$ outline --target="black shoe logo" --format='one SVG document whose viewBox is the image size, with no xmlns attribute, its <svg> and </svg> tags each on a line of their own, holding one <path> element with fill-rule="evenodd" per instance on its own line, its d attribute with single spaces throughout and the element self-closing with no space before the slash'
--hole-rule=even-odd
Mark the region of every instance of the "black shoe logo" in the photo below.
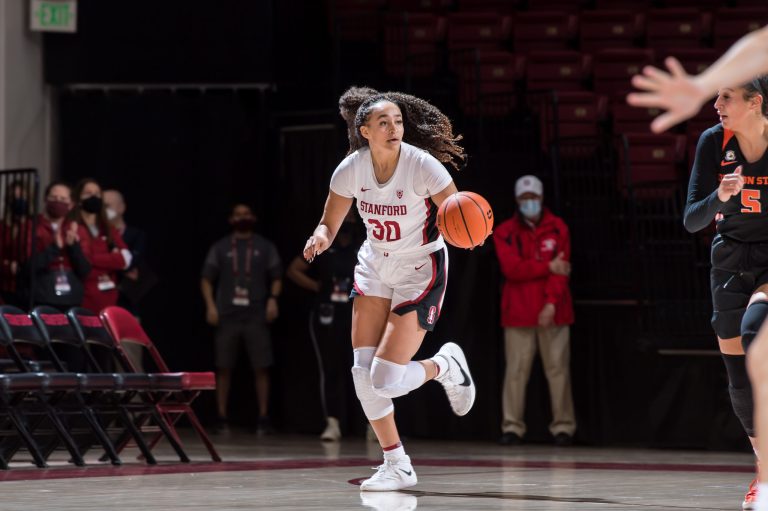
<svg viewBox="0 0 768 511">
<path fill-rule="evenodd" d="M 464 386 L 469 386 L 471 385 L 471 381 L 469 377 L 465 371 L 463 369 L 458 361 L 455 357 L 451 356 L 451 358 L 455 361 L 459 368 L 464 379 L 464 381 L 459 385 Z"/>
<path fill-rule="evenodd" d="M 412 471 L 407 471 L 403 469 L 398 469 L 402 472 L 409 476 L 413 475 L 412 474 Z"/>
</svg>

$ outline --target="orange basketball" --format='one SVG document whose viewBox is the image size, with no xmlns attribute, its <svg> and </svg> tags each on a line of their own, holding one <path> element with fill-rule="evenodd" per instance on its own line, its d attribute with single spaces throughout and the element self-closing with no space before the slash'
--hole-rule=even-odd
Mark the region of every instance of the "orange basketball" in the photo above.
<svg viewBox="0 0 768 511">
<path fill-rule="evenodd" d="M 437 216 L 437 226 L 441 234 L 449 244 L 461 248 L 472 248 L 479 245 L 491 234 L 493 226 L 493 213 L 489 204 L 483 197 L 476 193 L 465 191 L 460 191 L 446 198 L 439 208 Z"/>
</svg>

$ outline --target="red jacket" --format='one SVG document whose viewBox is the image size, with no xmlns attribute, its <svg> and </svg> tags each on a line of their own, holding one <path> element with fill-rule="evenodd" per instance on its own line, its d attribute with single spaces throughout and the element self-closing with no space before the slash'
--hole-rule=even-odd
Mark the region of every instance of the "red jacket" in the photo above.
<svg viewBox="0 0 768 511">
<path fill-rule="evenodd" d="M 91 270 L 84 282 L 84 292 L 83 307 L 98 312 L 109 305 L 116 305 L 118 297 L 117 284 L 117 272 L 126 269 L 126 261 L 120 251 L 127 248 L 119 233 L 111 226 L 114 246 L 109 247 L 106 236 L 101 233 L 97 236 L 92 236 L 90 230 L 84 225 L 80 223 L 78 231 L 81 247 L 84 254 L 91 266 Z M 112 289 L 99 290 L 99 284 L 104 285 L 109 280 L 113 285 Z"/>
<path fill-rule="evenodd" d="M 572 300 L 568 283 L 568 277 L 552 274 L 549 269 L 549 262 L 563 251 L 565 260 L 570 260 L 570 240 L 568 228 L 562 220 L 544 207 L 541 220 L 537 226 L 531 226 L 518 214 L 500 224 L 493 232 L 494 244 L 502 272 L 505 278 L 503 289 L 501 308 L 501 324 L 505 327 L 538 327 L 538 315 L 546 303 L 552 303 L 555 307 L 554 324 L 559 325 L 573 324 L 574 318 Z"/>
</svg>

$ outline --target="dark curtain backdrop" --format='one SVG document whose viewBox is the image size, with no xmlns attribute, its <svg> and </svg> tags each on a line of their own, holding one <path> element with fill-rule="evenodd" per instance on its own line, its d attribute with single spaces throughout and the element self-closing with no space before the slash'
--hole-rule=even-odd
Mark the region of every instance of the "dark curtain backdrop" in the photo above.
<svg viewBox="0 0 768 511">
<path fill-rule="evenodd" d="M 59 176 L 72 182 L 88 176 L 125 193 L 128 221 L 148 232 L 148 260 L 160 280 L 140 308 L 143 323 L 173 369 L 212 370 L 212 329 L 205 324 L 199 289 L 200 269 L 209 245 L 229 232 L 226 219 L 233 202 L 252 203 L 260 218 L 258 231 L 276 242 L 285 265 L 297 256 L 320 215 L 331 172 L 345 152 L 346 135 L 334 107 L 338 96 L 348 84 L 369 85 L 385 90 L 402 88 L 375 69 L 376 52 L 360 46 L 357 53 L 334 52 L 323 1 L 237 2 L 211 10 L 212 2 L 130 3 L 132 16 L 120 15 L 126 4 L 85 0 L 78 3 L 80 22 L 78 35 L 51 34 L 45 37 L 45 69 L 48 82 L 59 86 Z M 602 444 L 744 448 L 748 445 L 730 409 L 722 363 L 717 356 L 659 356 L 650 344 L 642 342 L 638 303 L 605 301 L 593 291 L 611 288 L 612 279 L 633 280 L 631 262 L 614 260 L 608 272 L 584 254 L 600 238 L 601 246 L 621 246 L 627 225 L 605 237 L 583 196 L 567 196 L 561 203 L 577 203 L 587 213 L 571 222 L 574 250 L 574 295 L 578 302 L 572 336 L 573 383 L 581 443 Z M 502 331 L 498 325 L 500 275 L 491 242 L 473 251 L 450 250 L 449 287 L 437 332 L 428 336 L 418 357 L 431 355 L 448 339 L 464 345 L 478 386 L 476 408 L 464 419 L 453 418 L 440 386 L 434 383 L 397 401 L 397 418 L 405 436 L 494 440 L 500 432 L 500 392 L 503 373 Z M 542 174 L 548 191 L 554 184 L 536 136 L 539 128 L 526 116 L 483 123 L 460 117 L 448 83 L 428 83 L 426 96 L 456 120 L 458 132 L 465 133 L 470 162 L 465 170 L 454 175 L 459 188 L 482 193 L 493 206 L 498 224 L 514 212 L 513 189 L 516 178 L 525 173 Z M 310 296 L 287 282 L 279 319 L 273 329 L 276 354 L 271 412 L 280 431 L 318 434 L 322 428 L 316 365 L 306 326 Z M 74 83 L 126 82 L 269 82 L 268 90 L 199 89 L 152 91 L 78 91 L 67 87 Z M 549 405 L 545 381 L 538 362 L 528 389 L 529 439 L 548 441 Z M 242 424 L 253 424 L 254 397 L 248 367 L 238 367 L 231 403 L 233 420 Z M 213 393 L 205 393 L 196 406 L 207 420 L 213 415 Z M 487 141 L 502 138 L 494 152 L 481 142 L 481 134 Z M 352 431 L 363 432 L 362 417 Z"/>
</svg>

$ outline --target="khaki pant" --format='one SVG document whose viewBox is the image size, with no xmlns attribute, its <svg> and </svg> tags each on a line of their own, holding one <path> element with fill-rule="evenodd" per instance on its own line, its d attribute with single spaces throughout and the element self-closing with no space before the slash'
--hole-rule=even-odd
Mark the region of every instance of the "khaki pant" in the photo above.
<svg viewBox="0 0 768 511">
<path fill-rule="evenodd" d="M 502 400 L 503 414 L 502 431 L 514 433 L 521 437 L 526 433 L 524 418 L 526 387 L 529 379 L 534 357 L 538 348 L 541 354 L 544 370 L 548 381 L 553 420 L 548 428 L 553 435 L 560 433 L 574 434 L 576 427 L 570 377 L 570 362 L 569 325 L 540 328 L 525 328 L 521 327 L 505 328 L 505 340 L 506 368 Z"/>
</svg>

